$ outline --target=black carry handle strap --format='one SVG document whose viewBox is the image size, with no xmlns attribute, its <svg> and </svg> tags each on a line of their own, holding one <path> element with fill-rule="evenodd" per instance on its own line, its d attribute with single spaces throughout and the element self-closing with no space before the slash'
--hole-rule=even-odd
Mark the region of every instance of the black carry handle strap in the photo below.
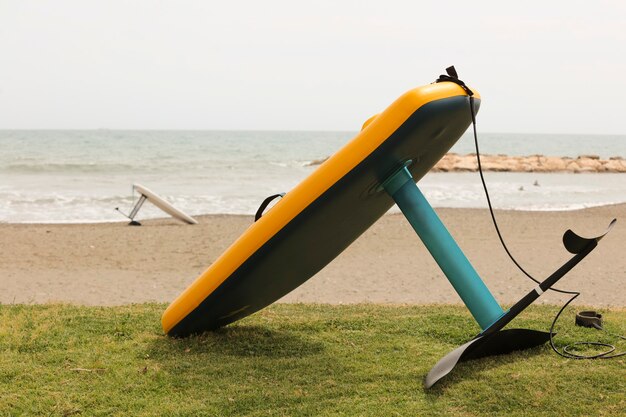
<svg viewBox="0 0 626 417">
<path fill-rule="evenodd" d="M 287 193 L 280 193 L 278 194 L 272 195 L 266 198 L 261 204 L 255 215 L 255 222 L 259 220 L 262 216 L 264 211 L 271 202 L 272 201 L 278 197 L 285 197 L 283 196 Z"/>
<path fill-rule="evenodd" d="M 437 83 L 442 82 L 452 82 L 460 86 L 467 94 L 469 98 L 472 120 L 474 127 L 476 122 L 474 104 L 474 93 L 463 81 L 458 78 L 458 74 L 454 66 L 449 66 L 451 67 L 446 68 L 447 75 L 442 74 L 435 82 Z"/>
<path fill-rule="evenodd" d="M 454 66 L 449 66 L 451 67 L 446 68 L 447 75 L 440 75 L 436 82 L 436 83 L 443 82 L 452 82 L 462 87 L 465 92 L 471 97 L 474 95 L 473 91 L 461 80 L 458 77 L 458 75 Z"/>
</svg>

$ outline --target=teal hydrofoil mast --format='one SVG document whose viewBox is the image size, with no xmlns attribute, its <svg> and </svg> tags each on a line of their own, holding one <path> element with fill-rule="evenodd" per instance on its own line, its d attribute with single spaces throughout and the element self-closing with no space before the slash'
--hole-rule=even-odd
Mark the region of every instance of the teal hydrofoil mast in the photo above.
<svg viewBox="0 0 626 417">
<path fill-rule="evenodd" d="M 461 361 L 535 347 L 542 344 L 550 339 L 550 333 L 528 329 L 516 329 L 502 330 L 507 324 L 553 285 L 593 250 L 614 224 L 614 219 L 604 234 L 594 238 L 583 238 L 568 229 L 563 236 L 564 247 L 574 256 L 515 304 L 507 312 L 502 309 L 415 183 L 408 169 L 412 161 L 408 161 L 402 167 L 383 182 L 382 187 L 393 199 L 435 260 L 475 319 L 482 330 L 476 337 L 448 354 L 433 367 L 425 379 L 425 387 L 429 388 L 450 372 Z"/>
<path fill-rule="evenodd" d="M 502 317 L 505 313 L 439 218 L 414 181 L 406 165 L 383 183 L 383 188 L 394 200 L 465 304 L 482 329 L 486 329 Z"/>
</svg>

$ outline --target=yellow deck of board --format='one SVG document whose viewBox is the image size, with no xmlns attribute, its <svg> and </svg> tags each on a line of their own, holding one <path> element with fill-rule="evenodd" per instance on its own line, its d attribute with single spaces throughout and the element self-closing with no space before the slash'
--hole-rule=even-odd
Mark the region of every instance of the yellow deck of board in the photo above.
<svg viewBox="0 0 626 417">
<path fill-rule="evenodd" d="M 461 87 L 451 81 L 427 85 L 411 90 L 404 94 L 380 114 L 366 121 L 361 131 L 356 136 L 293 189 L 258 221 L 254 223 L 201 275 L 176 299 L 171 303 L 162 316 L 162 327 L 166 333 L 195 309 L 254 253 L 302 211 L 367 157 L 398 129 L 414 112 L 424 105 L 436 100 L 457 96 L 468 95 Z"/>
</svg>

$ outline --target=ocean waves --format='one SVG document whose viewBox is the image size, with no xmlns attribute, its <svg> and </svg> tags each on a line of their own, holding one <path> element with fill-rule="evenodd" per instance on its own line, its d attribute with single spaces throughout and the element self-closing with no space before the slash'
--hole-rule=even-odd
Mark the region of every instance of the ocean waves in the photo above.
<svg viewBox="0 0 626 417">
<path fill-rule="evenodd" d="M 0 131 L 0 222 L 35 222 L 40 223 L 125 221 L 115 208 L 129 212 L 137 196 L 132 194 L 132 183 L 144 184 L 174 205 L 192 215 L 211 214 L 253 214 L 266 196 L 290 190 L 315 169 L 308 161 L 320 160 L 338 149 L 354 135 L 349 132 L 244 132 L 64 131 Z M 586 174 L 487 172 L 486 176 L 496 208 L 523 210 L 568 210 L 598 205 L 626 202 L 626 174 Z M 516 148 L 511 150 L 506 135 L 487 136 L 484 152 L 521 155 L 539 153 L 563 155 L 586 153 L 606 156 L 626 156 L 626 138 L 615 139 L 616 146 L 595 137 L 596 148 L 587 146 L 592 143 L 576 137 L 548 137 L 544 135 L 528 135 L 523 138 L 513 137 Z M 429 173 L 420 183 L 420 187 L 435 207 L 486 207 L 478 175 L 470 172 Z M 165 217 L 161 211 L 146 202 L 140 213 L 140 218 Z M 552 151 L 541 148 L 549 138 Z M 462 138 L 459 145 L 469 147 L 469 142 Z"/>
<path fill-rule="evenodd" d="M 9 174 L 13 173 L 22 174 L 28 174 L 61 173 L 69 175 L 77 173 L 95 173 L 128 172 L 137 168 L 127 164 L 104 163 L 100 162 L 86 163 L 68 163 L 32 162 L 30 163 L 16 163 L 0 166 L 0 173 Z"/>
<path fill-rule="evenodd" d="M 500 209 L 527 210 L 572 210 L 608 204 L 626 203 L 626 181 L 623 174 L 577 174 L 487 173 L 487 180 L 494 207 Z M 14 223 L 75 223 L 125 221 L 124 217 L 116 211 L 116 206 L 126 213 L 131 210 L 138 196 L 132 193 L 129 181 L 117 184 L 102 183 L 98 186 L 51 189 L 33 189 L 17 190 L 5 184 L 0 187 L 0 221 Z M 255 179 L 234 178 L 221 184 L 202 181 L 180 185 L 170 181 L 142 182 L 175 206 L 192 215 L 213 214 L 241 214 L 252 215 L 266 196 L 278 192 L 288 191 L 295 185 L 292 179 L 288 183 L 276 178 L 265 178 L 261 175 Z M 476 173 L 430 173 L 420 181 L 420 187 L 433 206 L 459 208 L 486 208 L 486 202 L 480 181 Z M 147 202 L 140 212 L 139 219 L 166 217 L 164 213 Z"/>
</svg>

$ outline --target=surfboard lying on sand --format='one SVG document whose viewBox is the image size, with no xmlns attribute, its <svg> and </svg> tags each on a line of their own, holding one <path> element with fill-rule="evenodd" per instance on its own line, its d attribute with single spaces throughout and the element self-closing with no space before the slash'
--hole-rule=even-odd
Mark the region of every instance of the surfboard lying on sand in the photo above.
<svg viewBox="0 0 626 417">
<path fill-rule="evenodd" d="M 403 166 L 407 166 L 414 180 L 418 182 L 454 144 L 470 125 L 469 97 L 462 87 L 452 82 L 439 82 L 408 91 L 381 113 L 367 121 L 360 133 L 321 165 L 243 233 L 230 247 L 167 308 L 162 317 L 162 327 L 171 336 L 183 336 L 221 327 L 251 314 L 274 302 L 309 279 L 337 256 L 393 206 L 394 200 L 382 188 L 382 182 Z M 474 109 L 478 110 L 481 98 L 474 93 Z"/>
<path fill-rule="evenodd" d="M 133 189 L 135 190 L 149 201 L 154 205 L 165 212 L 173 217 L 189 224 L 197 224 L 196 220 L 182 211 L 178 209 L 155 193 L 142 185 L 138 184 L 133 184 Z"/>
</svg>

